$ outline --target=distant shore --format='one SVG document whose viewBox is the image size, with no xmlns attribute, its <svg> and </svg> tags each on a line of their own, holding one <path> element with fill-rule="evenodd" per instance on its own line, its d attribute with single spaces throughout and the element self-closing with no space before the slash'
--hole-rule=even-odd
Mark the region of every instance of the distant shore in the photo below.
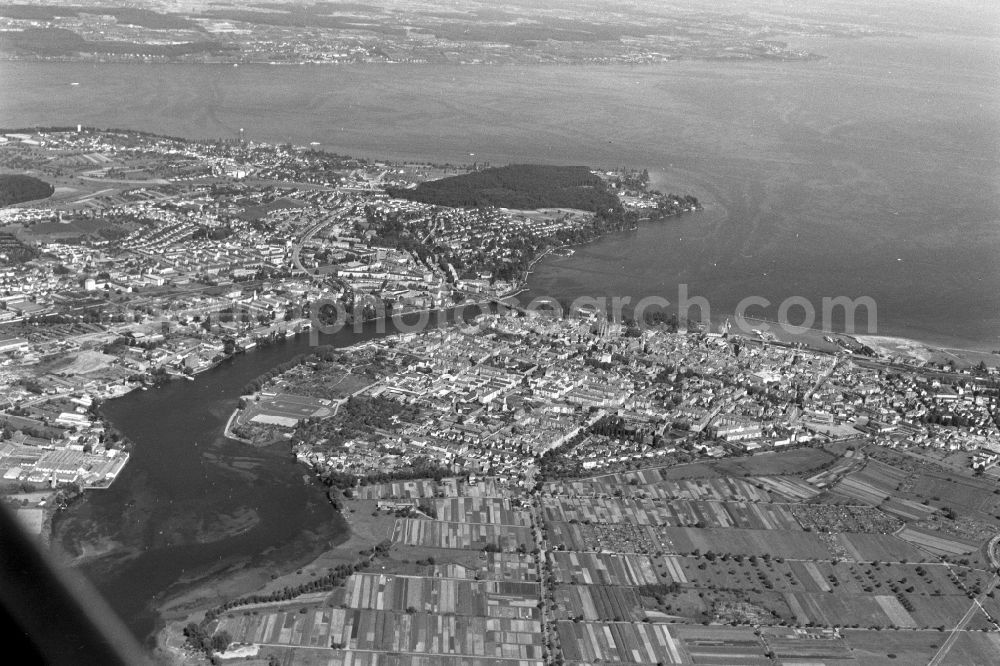
<svg viewBox="0 0 1000 666">
<path fill-rule="evenodd" d="M 988 366 L 1000 367 L 1000 356 L 991 352 L 974 349 L 947 347 L 901 336 L 866 335 L 827 331 L 811 328 L 802 332 L 797 332 L 786 330 L 772 321 L 745 317 L 749 323 L 757 322 L 770 326 L 766 331 L 779 341 L 786 343 L 800 343 L 809 348 L 827 352 L 845 351 L 843 347 L 835 342 L 829 342 L 826 338 L 850 340 L 859 345 L 867 346 L 878 353 L 888 356 L 903 356 L 929 363 L 944 363 L 957 361 L 973 366 L 982 361 Z M 751 339 L 756 339 L 752 333 L 736 332 Z"/>
</svg>

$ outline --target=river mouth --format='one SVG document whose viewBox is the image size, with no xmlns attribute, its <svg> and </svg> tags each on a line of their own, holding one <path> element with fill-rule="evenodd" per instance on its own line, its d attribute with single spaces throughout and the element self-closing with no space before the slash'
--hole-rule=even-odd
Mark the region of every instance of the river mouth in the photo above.
<svg viewBox="0 0 1000 666">
<path fill-rule="evenodd" d="M 195 382 L 175 382 L 154 391 L 137 392 L 105 404 L 101 411 L 134 445 L 128 465 L 110 489 L 93 491 L 54 520 L 53 546 L 60 560 L 79 569 L 91 580 L 136 637 L 149 644 L 165 606 L 177 611 L 213 596 L 247 594 L 273 574 L 309 561 L 346 535 L 346 525 L 325 499 L 321 487 L 293 457 L 284 441 L 256 449 L 223 438 L 222 429 L 244 385 L 259 373 L 310 349 L 306 339 L 296 339 L 259 350 L 199 377 Z"/>
<path fill-rule="evenodd" d="M 261 472 L 255 473 L 207 470 L 205 479 L 218 478 L 184 496 L 149 489 L 149 476 L 140 472 L 126 480 L 129 497 L 121 507 L 114 500 L 85 501 L 56 520 L 53 544 L 61 560 L 81 570 L 96 586 L 135 635 L 149 646 L 160 621 L 213 601 L 250 593 L 274 575 L 306 563 L 347 536 L 347 527 L 323 496 L 322 487 L 304 475 L 287 451 L 272 450 L 260 457 Z M 210 456 L 202 456 L 206 468 L 218 468 L 221 464 Z"/>
<path fill-rule="evenodd" d="M 252 350 L 189 381 L 175 381 L 151 391 L 136 391 L 102 405 L 102 413 L 133 445 L 129 462 L 110 488 L 91 491 L 53 519 L 52 550 L 59 561 L 82 571 L 136 637 L 150 648 L 162 621 L 254 591 L 273 577 L 302 566 L 349 537 L 347 523 L 326 499 L 323 486 L 295 459 L 285 441 L 255 448 L 223 437 L 223 430 L 245 386 L 259 375 L 284 362 L 315 350 L 306 334 Z M 391 322 L 368 322 L 320 337 L 319 344 L 343 347 L 397 332 Z M 454 321 L 456 310 L 430 318 L 432 327 Z M 464 318 L 474 317 L 481 311 L 476 306 L 457 311 Z"/>
</svg>

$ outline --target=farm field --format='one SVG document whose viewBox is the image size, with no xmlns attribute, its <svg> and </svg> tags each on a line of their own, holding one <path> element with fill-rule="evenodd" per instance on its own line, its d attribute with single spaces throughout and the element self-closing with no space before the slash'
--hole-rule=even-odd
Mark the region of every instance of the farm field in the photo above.
<svg viewBox="0 0 1000 666">
<path fill-rule="evenodd" d="M 898 517 L 903 520 L 908 521 L 917 521 L 925 519 L 936 512 L 936 508 L 899 497 L 890 497 L 879 504 L 879 507 L 886 512 Z"/>
<path fill-rule="evenodd" d="M 512 659 L 499 662 L 493 657 L 476 657 L 451 655 L 391 654 L 380 652 L 345 650 L 332 651 L 327 648 L 276 648 L 272 646 L 264 646 L 258 655 L 268 660 L 272 655 L 282 664 L 293 664 L 297 666 L 496 666 L 498 662 L 506 666 L 541 666 L 545 663 L 541 659 L 531 660 Z M 263 666 L 267 661 L 251 661 L 246 663 L 256 666 Z M 230 660 L 230 663 L 242 663 L 237 660 Z"/>
<path fill-rule="evenodd" d="M 410 557 L 420 555 L 430 559 L 404 560 L 394 560 L 391 564 L 391 573 L 395 575 L 417 577 L 446 578 L 464 580 L 502 581 L 535 583 L 539 582 L 539 566 L 536 558 L 533 554 L 510 553 L 489 553 L 455 549 L 443 549 L 415 548 L 409 553 Z"/>
<path fill-rule="evenodd" d="M 920 493 L 938 492 L 925 505 L 911 484 L 922 478 L 923 468 L 890 465 L 851 451 L 841 457 L 822 449 L 792 449 L 777 474 L 731 477 L 723 472 L 749 473 L 763 456 L 608 474 L 588 479 L 548 481 L 537 494 L 525 498 L 487 478 L 468 483 L 459 478 L 394 482 L 357 488 L 355 494 L 388 511 L 393 545 L 381 571 L 365 568 L 332 593 L 254 608 L 252 613 L 227 615 L 219 624 L 237 639 L 260 644 L 264 656 L 274 649 L 308 664 L 454 664 L 518 666 L 543 662 L 544 621 L 560 640 L 556 654 L 567 664 L 785 664 L 797 666 L 925 663 L 993 581 L 980 548 L 961 537 L 978 529 L 984 541 L 993 534 L 982 518 L 948 515 L 947 505 L 971 490 L 969 485 L 929 486 Z M 1000 607 L 1000 595 L 985 597 L 942 664 L 994 663 L 1000 641 L 993 632 Z M 542 543 L 535 540 L 532 523 L 540 514 Z M 823 491 L 805 481 L 805 476 L 834 486 Z M 538 601 L 552 600 L 545 613 Z M 326 661 L 315 654 L 328 649 Z"/>
<path fill-rule="evenodd" d="M 860 480 L 890 492 L 896 492 L 903 489 L 901 487 L 911 475 L 910 471 L 888 463 L 868 458 L 865 462 L 864 467 L 852 475 Z"/>
<path fill-rule="evenodd" d="M 559 607 L 557 614 L 558 619 L 572 619 L 621 621 L 625 620 L 640 621 L 645 617 L 638 595 L 633 588 L 602 585 L 571 585 L 557 587 L 555 597 Z"/>
<path fill-rule="evenodd" d="M 652 553 L 672 550 L 673 546 L 665 532 L 665 528 L 635 525 L 627 523 L 613 524 L 604 523 L 592 524 L 551 522 L 547 524 L 549 542 L 557 548 L 576 551 L 613 551 L 629 553 Z"/>
<path fill-rule="evenodd" d="M 862 561 L 898 562 L 902 561 L 917 562 L 936 561 L 936 558 L 916 548 L 897 535 L 849 533 L 836 535 L 836 539 L 844 551 L 840 554 L 847 559 Z"/>
<path fill-rule="evenodd" d="M 838 495 L 860 502 L 874 506 L 878 505 L 891 496 L 890 491 L 878 485 L 872 483 L 854 474 L 849 474 L 832 487 L 831 491 Z"/>
<path fill-rule="evenodd" d="M 840 666 L 851 666 L 858 663 L 853 657 L 849 643 L 829 630 L 797 628 L 768 627 L 761 630 L 763 640 L 774 654 L 779 664 L 807 663 L 812 664 L 833 662 Z"/>
<path fill-rule="evenodd" d="M 951 539 L 946 537 L 907 527 L 898 533 L 898 537 L 936 555 L 959 556 L 974 552 L 978 549 L 978 545 L 971 545 L 955 539 Z"/>
<path fill-rule="evenodd" d="M 538 562 L 534 555 L 515 553 L 487 553 L 468 550 L 419 548 L 408 549 L 407 555 L 411 558 L 417 556 L 416 560 L 407 559 L 391 561 L 390 572 L 395 575 L 473 580 L 538 583 L 540 579 Z"/>
<path fill-rule="evenodd" d="M 660 583 L 661 581 L 654 568 L 652 560 L 648 557 L 640 555 L 564 552 L 552 552 L 553 564 L 553 573 L 558 583 L 566 583 L 588 585 L 600 584 L 634 586 Z"/>
<path fill-rule="evenodd" d="M 481 564 L 477 572 L 482 578 L 493 580 L 501 580 L 527 582 L 536 582 L 540 581 L 539 566 L 535 556 L 507 553 L 484 553 L 485 558 L 481 555 Z"/>
<path fill-rule="evenodd" d="M 984 633 L 970 631 L 961 633 L 946 655 L 944 663 L 957 664 L 961 663 L 978 664 L 996 663 L 998 654 L 1000 654 L 1000 634 L 994 633 Z"/>
<path fill-rule="evenodd" d="M 676 635 L 681 641 L 695 664 L 763 664 L 771 662 L 763 655 L 763 644 L 754 633 L 752 628 L 746 627 L 741 628 L 718 626 L 679 625 L 675 629 Z"/>
<path fill-rule="evenodd" d="M 898 666 L 902 664 L 926 664 L 948 637 L 948 633 L 920 631 L 898 631 L 843 630 L 842 634 L 852 648 L 855 657 L 860 664 L 876 666 Z M 979 665 L 995 663 L 997 651 L 1000 647 L 996 633 L 963 632 L 942 663 L 950 665 L 957 664 Z"/>
<path fill-rule="evenodd" d="M 355 492 L 360 499 L 415 499 L 439 497 L 511 497 L 512 493 L 509 489 L 501 487 L 494 478 L 486 477 L 471 483 L 455 478 L 444 478 L 439 483 L 431 479 L 423 479 L 391 482 L 361 486 Z"/>
<path fill-rule="evenodd" d="M 405 612 L 414 611 L 430 613 L 529 619 L 538 619 L 537 603 L 541 596 L 540 585 L 533 583 L 463 580 L 368 573 L 357 573 L 347 581 L 344 603 L 348 608 Z"/>
<path fill-rule="evenodd" d="M 270 611 L 257 614 L 226 616 L 220 620 L 219 631 L 228 631 L 235 642 L 329 648 L 334 642 L 347 649 L 439 655 L 455 654 L 482 657 L 534 660 L 541 656 L 541 626 L 538 621 L 501 618 L 469 617 L 321 607 L 305 611 Z"/>
<path fill-rule="evenodd" d="M 545 518 L 549 521 L 620 524 L 625 523 L 643 526 L 730 528 L 777 530 L 799 530 L 804 528 L 833 532 L 865 532 L 892 533 L 902 526 L 901 522 L 876 508 L 865 505 L 796 504 L 761 502 L 705 501 L 672 500 L 668 502 L 611 498 L 549 498 L 542 501 Z"/>
<path fill-rule="evenodd" d="M 1000 512 L 1000 495 L 993 493 L 998 489 L 995 483 L 950 475 L 922 473 L 915 478 L 912 490 L 922 498 L 928 498 L 935 502 L 958 509 L 988 513 L 990 514 Z"/>
<path fill-rule="evenodd" d="M 782 477 L 760 476 L 762 477 L 750 477 L 757 487 L 763 487 L 772 493 L 788 501 L 805 501 L 819 494 L 818 490 L 803 480 L 793 477 Z"/>
<path fill-rule="evenodd" d="M 873 564 L 830 560 L 808 561 L 758 557 L 702 555 L 698 557 L 667 555 L 649 558 L 660 577 L 667 581 L 699 587 L 726 587 L 744 589 L 759 587 L 780 592 L 829 592 L 834 589 L 839 594 L 876 594 L 901 592 L 911 595 L 965 595 L 965 587 L 985 586 L 986 573 L 963 567 L 948 567 L 937 564 Z"/>
<path fill-rule="evenodd" d="M 802 501 L 817 495 L 818 491 L 808 484 L 793 477 L 750 477 L 746 478 L 710 477 L 675 480 L 665 478 L 660 469 L 646 469 L 610 474 L 588 479 L 565 480 L 546 482 L 543 489 L 546 493 L 571 497 L 580 497 L 610 495 L 619 492 L 628 497 L 643 497 L 657 499 L 756 501 Z"/>
<path fill-rule="evenodd" d="M 515 552 L 521 545 L 530 550 L 534 541 L 529 528 L 502 525 L 446 522 L 436 520 L 401 518 L 396 520 L 391 539 L 395 543 L 436 548 L 481 549 L 489 545 L 496 546 L 507 552 Z"/>
<path fill-rule="evenodd" d="M 515 508 L 513 502 L 521 503 L 505 498 L 483 497 L 462 497 L 430 500 L 429 504 L 434 508 L 434 518 L 441 521 L 530 527 L 531 519 L 528 511 Z"/>
<path fill-rule="evenodd" d="M 572 499 L 561 498 L 543 500 L 544 517 L 550 521 L 568 522 L 572 521 L 619 524 L 625 522 L 636 525 L 673 527 L 686 526 L 780 530 L 799 530 L 801 526 L 793 514 L 792 505 L 784 504 L 714 501 L 673 500 L 668 503 L 614 498 L 584 498 Z"/>
<path fill-rule="evenodd" d="M 934 557 L 896 536 L 876 533 L 847 533 L 835 534 L 797 530 L 730 528 L 662 527 L 645 526 L 622 521 L 603 523 L 548 522 L 549 541 L 558 548 L 577 551 L 605 551 L 650 554 L 662 553 L 687 554 L 707 552 L 754 555 L 801 559 L 826 559 L 839 558 L 860 561 L 881 560 L 936 561 Z"/>
<path fill-rule="evenodd" d="M 644 664 L 654 663 L 673 664 L 685 664 L 694 663 L 682 644 L 673 636 L 674 627 L 662 624 L 628 623 L 624 622 L 604 623 L 559 621 L 556 627 L 567 663 L 595 664 L 599 661 Z"/>
<path fill-rule="evenodd" d="M 889 565 L 859 564 L 846 561 L 798 561 L 756 558 L 712 556 L 695 557 L 668 556 L 651 558 L 657 574 L 667 583 L 677 582 L 679 591 L 650 588 L 650 595 L 657 597 L 656 605 L 650 596 L 644 601 L 651 610 L 658 610 L 663 605 L 666 612 L 679 612 L 683 615 L 703 613 L 715 603 L 728 603 L 732 596 L 769 611 L 778 619 L 801 625 L 926 628 L 953 626 L 969 607 L 968 591 L 984 589 L 988 576 L 983 572 L 969 568 L 927 564 Z M 694 591 L 707 603 L 692 607 L 685 593 Z"/>
<path fill-rule="evenodd" d="M 910 615 L 894 595 L 845 595 L 813 593 L 802 593 L 796 594 L 786 593 L 785 599 L 798 624 L 815 623 L 824 626 L 850 626 L 856 624 L 863 627 L 889 627 L 916 628 L 919 624 Z"/>
<path fill-rule="evenodd" d="M 725 529 L 703 529 L 683 527 L 661 529 L 673 546 L 672 552 L 680 554 L 699 552 L 729 553 L 761 556 L 765 554 L 775 557 L 810 559 L 828 559 L 836 555 L 820 534 L 798 531 L 756 530 L 735 528 Z"/>
</svg>

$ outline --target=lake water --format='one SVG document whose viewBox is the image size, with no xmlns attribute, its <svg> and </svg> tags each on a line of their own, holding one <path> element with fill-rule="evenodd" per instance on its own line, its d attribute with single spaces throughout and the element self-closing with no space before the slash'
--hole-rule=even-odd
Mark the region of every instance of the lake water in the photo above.
<svg viewBox="0 0 1000 666">
<path fill-rule="evenodd" d="M 648 67 L 273 66 L 1 64 L 0 126 L 67 124 L 127 127 L 189 137 L 235 137 L 242 126 L 250 139 L 319 143 L 330 151 L 373 158 L 502 163 L 523 161 L 650 168 L 662 189 L 692 193 L 709 206 L 695 217 L 600 241 L 569 258 L 544 260 L 531 279 L 533 295 L 661 295 L 675 302 L 678 282 L 710 300 L 713 314 L 729 313 L 744 296 L 762 296 L 776 305 L 790 296 L 803 296 L 818 309 L 823 296 L 873 297 L 878 305 L 878 332 L 973 348 L 1000 347 L 1000 83 L 997 39 L 922 36 L 918 38 L 835 40 L 800 45 L 830 55 L 826 60 L 807 63 L 678 63 Z"/>
<path fill-rule="evenodd" d="M 257 450 L 224 439 L 221 431 L 243 386 L 264 370 L 308 349 L 305 340 L 294 340 L 252 352 L 203 375 L 195 381 L 177 381 L 158 389 L 135 393 L 107 403 L 102 411 L 135 445 L 130 462 L 109 490 L 88 492 L 85 499 L 57 517 L 53 542 L 70 556 L 87 555 L 82 568 L 123 620 L 142 639 L 154 629 L 156 618 L 155 605 L 165 594 L 182 590 L 184 585 L 207 580 L 222 572 L 271 565 L 280 570 L 292 562 L 304 562 L 324 549 L 345 530 L 342 521 L 329 505 L 319 487 L 302 479 L 308 470 L 294 461 L 286 445 Z"/>
<path fill-rule="evenodd" d="M 708 299 L 715 316 L 730 311 L 745 296 L 760 296 L 775 304 L 795 294 L 817 305 L 823 296 L 873 297 L 878 305 L 878 332 L 973 348 L 1000 348 L 1000 90 L 997 40 L 924 37 L 833 41 L 799 45 L 831 56 L 813 63 L 680 63 L 651 67 L 314 67 L 0 63 L 0 126 L 67 125 L 125 127 L 196 138 L 235 137 L 242 126 L 250 139 L 321 143 L 326 150 L 365 157 L 461 163 L 538 162 L 650 168 L 662 189 L 694 194 L 706 204 L 705 211 L 596 241 L 567 258 L 550 257 L 535 267 L 528 296 L 662 296 L 674 302 L 679 284 Z M 221 428 L 247 380 L 298 352 L 299 342 L 256 352 L 192 381 L 127 397 L 106 406 L 106 413 L 137 444 L 133 460 L 111 490 L 92 493 L 60 520 L 55 538 L 69 550 L 108 551 L 84 568 L 141 637 L 154 627 L 152 600 L 229 569 L 303 560 L 337 538 L 342 528 L 316 488 L 301 481 L 303 472 L 282 449 L 256 451 L 222 440 Z"/>
<path fill-rule="evenodd" d="M 101 411 L 135 444 L 129 463 L 109 489 L 88 492 L 84 499 L 56 517 L 53 544 L 66 561 L 76 561 L 135 635 L 144 641 L 156 626 L 159 605 L 169 597 L 229 574 L 286 571 L 309 561 L 346 535 L 344 521 L 326 501 L 323 487 L 310 478 L 308 468 L 296 462 L 285 443 L 257 449 L 225 439 L 223 429 L 247 383 L 269 369 L 311 349 L 308 334 L 249 351 L 189 381 L 174 381 L 160 388 L 134 392 L 105 404 Z M 349 327 L 335 334 L 319 336 L 319 343 L 342 347 L 382 335 L 377 324 L 367 324 L 358 332 Z M 430 318 L 433 324 L 453 317 L 454 313 Z M 470 306 L 465 316 L 474 316 L 479 310 Z"/>
</svg>

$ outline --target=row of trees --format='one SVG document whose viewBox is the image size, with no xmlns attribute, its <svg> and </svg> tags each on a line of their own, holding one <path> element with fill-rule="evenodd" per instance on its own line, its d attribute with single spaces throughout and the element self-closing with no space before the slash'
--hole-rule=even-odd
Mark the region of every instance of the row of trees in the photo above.
<svg viewBox="0 0 1000 666">
<path fill-rule="evenodd" d="M 373 471 L 361 475 L 335 470 L 326 470 L 321 472 L 321 477 L 324 483 L 329 487 L 342 489 L 344 496 L 350 498 L 353 493 L 352 488 L 357 485 L 369 485 L 418 479 L 432 479 L 438 482 L 455 474 L 449 467 L 442 466 L 435 460 L 427 456 L 417 456 L 409 466 L 386 471 Z"/>
</svg>

